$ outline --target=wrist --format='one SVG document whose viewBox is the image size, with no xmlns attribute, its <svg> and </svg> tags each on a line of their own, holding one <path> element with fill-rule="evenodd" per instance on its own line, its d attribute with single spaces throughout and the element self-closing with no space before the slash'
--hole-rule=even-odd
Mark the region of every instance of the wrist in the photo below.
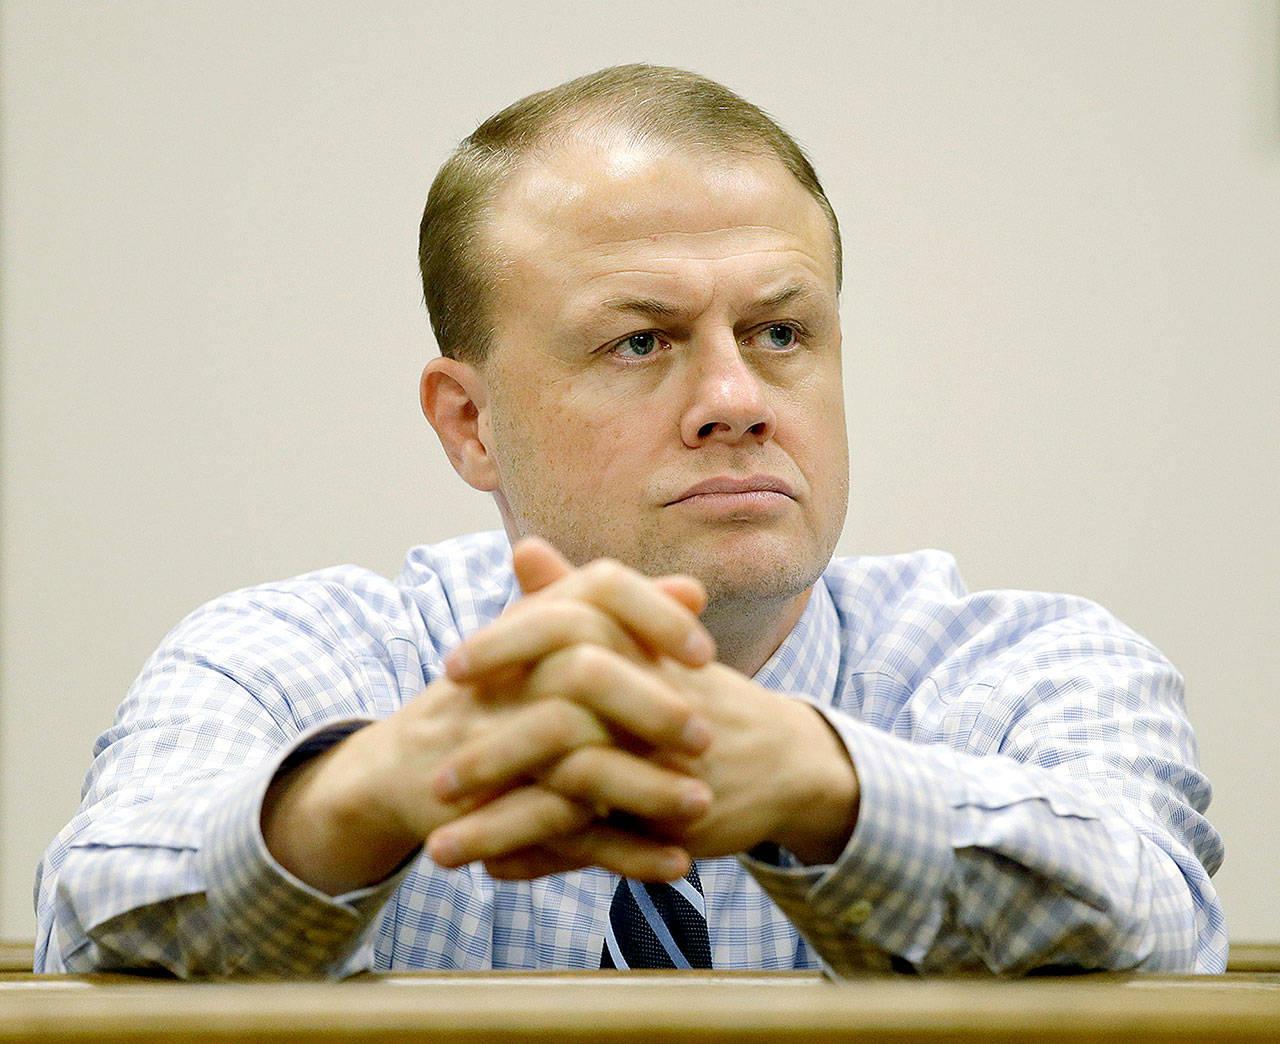
<svg viewBox="0 0 1280 1044">
<path fill-rule="evenodd" d="M 804 701 L 793 701 L 798 729 L 793 749 L 805 753 L 799 764 L 790 816 L 775 841 L 805 863 L 818 866 L 835 862 L 847 845 L 857 821 L 860 791 L 856 772 L 843 741 L 821 713 Z"/>
<path fill-rule="evenodd" d="M 371 724 L 321 752 L 280 770 L 270 784 L 263 801 L 261 820 L 262 834 L 269 852 L 291 874 L 328 895 L 338 895 L 379 882 L 395 871 L 422 842 L 379 809 L 377 788 L 366 786 L 371 759 L 360 749 L 370 742 L 366 734 L 377 727 Z"/>
</svg>

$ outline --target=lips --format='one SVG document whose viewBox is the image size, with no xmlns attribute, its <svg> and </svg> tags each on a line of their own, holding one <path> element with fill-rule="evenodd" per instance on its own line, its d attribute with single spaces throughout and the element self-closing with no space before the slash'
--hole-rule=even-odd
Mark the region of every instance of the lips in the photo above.
<svg viewBox="0 0 1280 1044">
<path fill-rule="evenodd" d="M 667 502 L 668 506 L 702 495 L 723 494 L 777 493 L 794 500 L 795 494 L 791 486 L 779 477 L 768 475 L 753 475 L 744 477 L 719 476 L 704 480 L 689 487 L 673 499 Z"/>
</svg>

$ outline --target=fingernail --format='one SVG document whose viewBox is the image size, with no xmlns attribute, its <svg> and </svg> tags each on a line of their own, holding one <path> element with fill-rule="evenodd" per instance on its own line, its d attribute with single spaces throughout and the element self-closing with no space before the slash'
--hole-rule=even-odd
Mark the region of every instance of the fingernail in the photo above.
<svg viewBox="0 0 1280 1044">
<path fill-rule="evenodd" d="M 438 771 L 432 782 L 432 786 L 437 796 L 446 801 L 450 800 L 457 796 L 461 789 L 459 778 L 455 768 L 447 767 Z"/>
<path fill-rule="evenodd" d="M 466 654 L 459 648 L 449 655 L 445 662 L 445 673 L 452 681 L 462 681 L 466 676 L 468 665 Z"/>
<path fill-rule="evenodd" d="M 670 854 L 662 861 L 666 868 L 664 875 L 668 881 L 676 881 L 687 873 L 688 867 L 687 858 L 681 850 Z"/>
<path fill-rule="evenodd" d="M 681 743 L 684 748 L 692 753 L 702 753 L 711 742 L 712 734 L 709 724 L 703 718 L 695 716 L 689 719 L 681 734 Z"/>
<path fill-rule="evenodd" d="M 688 815 L 698 815 L 706 811 L 712 801 L 712 796 L 708 788 L 702 785 L 695 785 L 687 787 L 681 798 L 680 806 L 683 814 Z"/>
<path fill-rule="evenodd" d="M 715 651 L 714 644 L 709 636 L 704 631 L 698 630 L 689 636 L 685 646 L 685 658 L 689 661 L 698 665 L 705 664 L 711 660 Z"/>
<path fill-rule="evenodd" d="M 438 864 L 448 867 L 454 867 L 461 864 L 461 847 L 457 840 L 450 835 L 441 835 L 437 833 L 430 838 L 429 849 L 432 859 Z"/>
</svg>

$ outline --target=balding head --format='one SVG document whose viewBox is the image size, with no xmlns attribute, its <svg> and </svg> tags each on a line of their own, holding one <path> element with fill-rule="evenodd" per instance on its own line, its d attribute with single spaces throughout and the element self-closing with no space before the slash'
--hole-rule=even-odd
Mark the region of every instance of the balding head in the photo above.
<svg viewBox="0 0 1280 1044">
<path fill-rule="evenodd" d="M 830 226 L 837 279 L 842 265 L 838 223 L 814 170 L 797 143 L 764 112 L 716 82 L 688 71 L 648 65 L 629 65 L 610 68 L 528 96 L 494 115 L 463 141 L 440 170 L 430 190 L 420 229 L 419 256 L 426 304 L 441 354 L 475 364 L 485 360 L 494 335 L 488 309 L 493 287 L 501 277 L 503 259 L 485 243 L 489 207 L 513 171 L 568 145 L 597 142 L 602 146 L 667 147 L 673 150 L 775 156 L 820 206 Z"/>
</svg>

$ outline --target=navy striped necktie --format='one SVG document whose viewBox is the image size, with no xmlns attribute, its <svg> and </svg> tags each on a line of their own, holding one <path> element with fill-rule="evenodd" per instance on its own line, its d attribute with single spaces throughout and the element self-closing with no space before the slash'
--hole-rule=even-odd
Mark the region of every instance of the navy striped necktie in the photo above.
<svg viewBox="0 0 1280 1044">
<path fill-rule="evenodd" d="M 692 865 L 687 877 L 671 884 L 647 884 L 624 878 L 619 883 L 611 903 L 601 958 L 601 968 L 635 969 L 640 968 L 712 968 L 704 898 L 696 865 Z"/>
</svg>

